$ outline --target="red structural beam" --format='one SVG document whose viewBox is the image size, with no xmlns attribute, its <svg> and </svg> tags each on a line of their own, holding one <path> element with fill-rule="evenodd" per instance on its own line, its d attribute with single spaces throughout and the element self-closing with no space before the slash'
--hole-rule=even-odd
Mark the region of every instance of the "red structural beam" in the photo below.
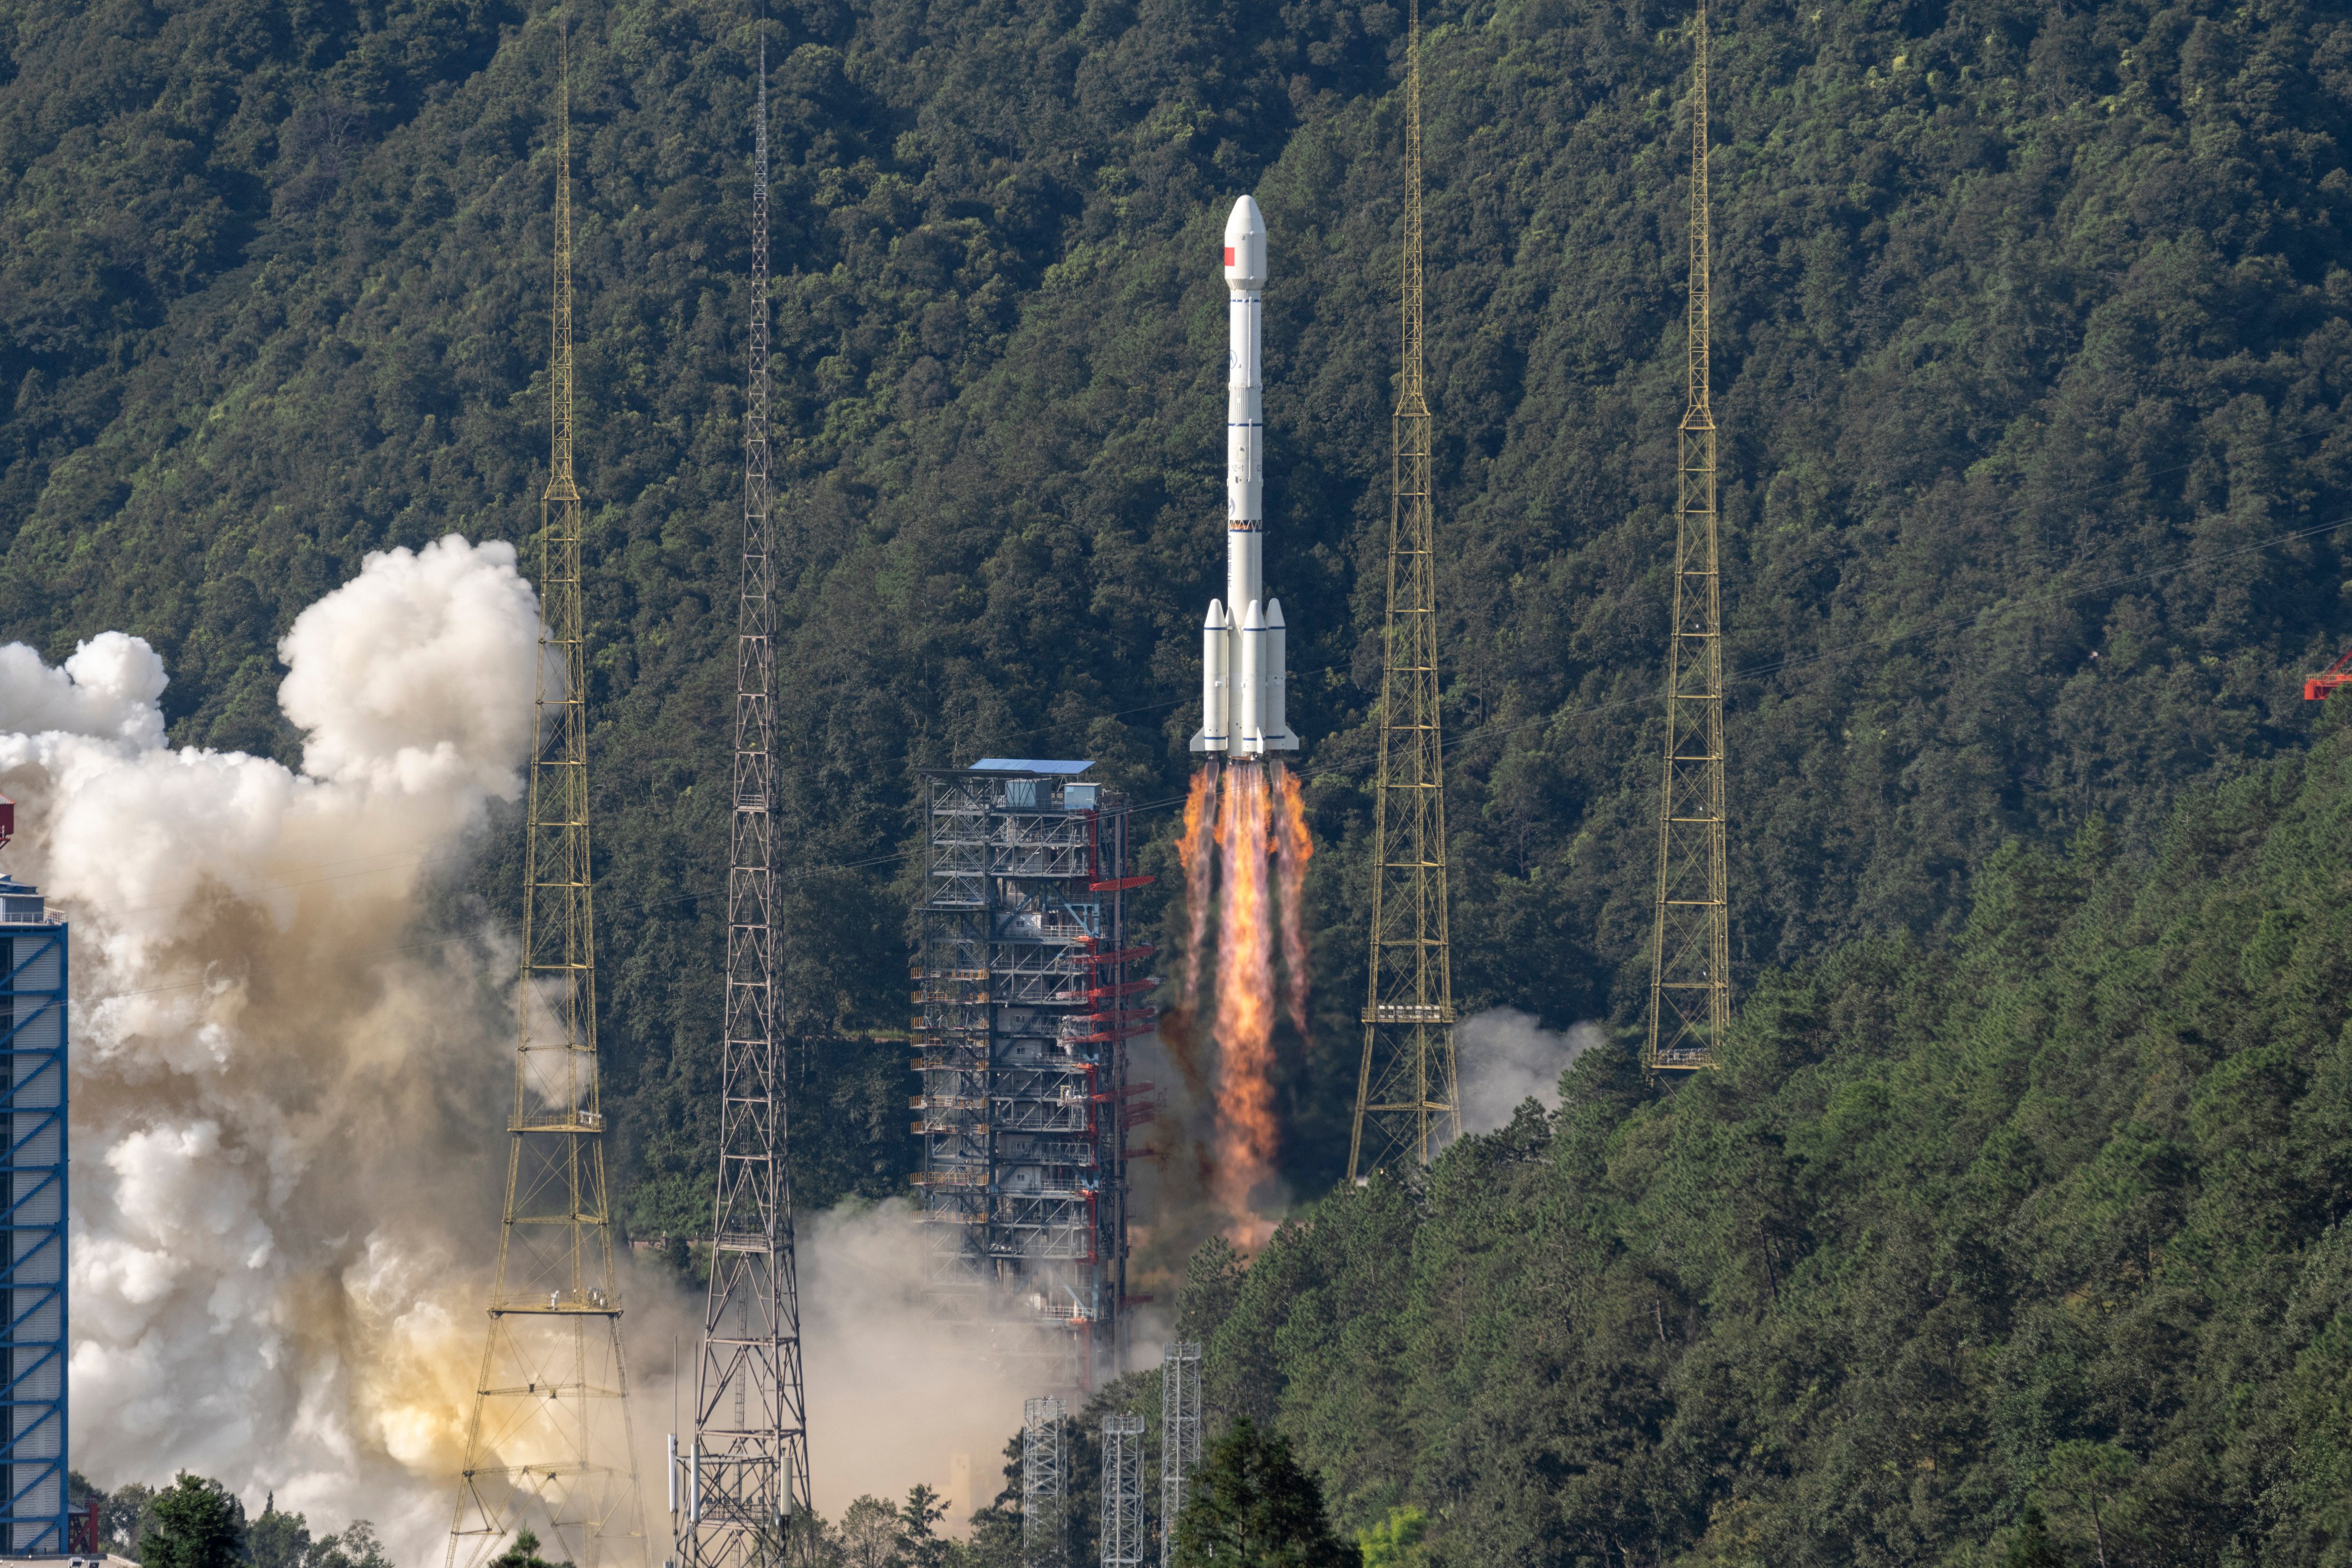
<svg viewBox="0 0 2352 1568">
<path fill-rule="evenodd" d="M 1088 885 L 1088 891 L 1097 893 L 1127 891 L 1150 885 L 1156 881 L 1156 875 L 1141 875 L 1106 880 L 1092 881 Z"/>
<path fill-rule="evenodd" d="M 1137 962 L 1152 954 L 1156 950 L 1153 946 L 1144 945 L 1110 952 L 1096 953 L 1083 953 L 1073 955 L 1076 963 L 1085 965 L 1099 967 L 1107 964 Z"/>
<path fill-rule="evenodd" d="M 2348 649 L 2326 670 L 2305 679 L 2303 695 L 2306 700 L 2323 700 L 2337 688 L 2352 684 L 2352 649 Z"/>
</svg>

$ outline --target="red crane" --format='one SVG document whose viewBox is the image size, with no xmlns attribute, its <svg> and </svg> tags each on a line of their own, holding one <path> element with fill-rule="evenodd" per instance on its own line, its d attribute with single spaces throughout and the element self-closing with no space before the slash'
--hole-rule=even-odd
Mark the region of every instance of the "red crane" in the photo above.
<svg viewBox="0 0 2352 1568">
<path fill-rule="evenodd" d="M 2306 700 L 2323 700 L 2337 688 L 2352 684 L 2352 649 L 2348 649 L 2325 670 L 2316 675 L 2306 678 L 2304 688 L 2304 696 Z"/>
</svg>

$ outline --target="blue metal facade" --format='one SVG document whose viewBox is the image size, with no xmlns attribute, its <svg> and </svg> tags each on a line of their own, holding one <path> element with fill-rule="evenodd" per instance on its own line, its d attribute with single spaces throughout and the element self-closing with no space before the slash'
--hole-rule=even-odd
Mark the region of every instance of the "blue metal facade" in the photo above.
<svg viewBox="0 0 2352 1568">
<path fill-rule="evenodd" d="M 14 1553 L 67 1552 L 67 1051 L 68 926 L 45 911 L 38 891 L 0 876 L 0 1211 L 6 1245 L 0 1265 L 0 1549 Z"/>
</svg>

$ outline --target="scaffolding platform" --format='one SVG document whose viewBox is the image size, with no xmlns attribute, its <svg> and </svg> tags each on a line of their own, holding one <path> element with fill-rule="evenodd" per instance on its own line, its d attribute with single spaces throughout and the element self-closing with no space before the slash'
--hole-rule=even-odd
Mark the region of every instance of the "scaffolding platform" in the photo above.
<svg viewBox="0 0 2352 1568">
<path fill-rule="evenodd" d="M 1126 896 L 1152 881 L 1131 868 L 1129 805 L 1118 793 L 1083 781 L 1087 762 L 984 760 L 971 768 L 927 773 L 927 889 L 913 979 L 912 1065 L 924 1088 L 910 1102 L 923 1150 L 917 1205 L 930 1229 L 930 1279 L 943 1314 L 977 1321 L 998 1352 L 1030 1357 L 1036 1385 L 1091 1390 L 1120 1371 L 1126 1293 L 1129 1113 L 1126 1040 L 1153 1028 L 1157 1011 L 1140 1002 L 1154 982 L 1139 968 L 1153 951 L 1130 931 Z"/>
</svg>

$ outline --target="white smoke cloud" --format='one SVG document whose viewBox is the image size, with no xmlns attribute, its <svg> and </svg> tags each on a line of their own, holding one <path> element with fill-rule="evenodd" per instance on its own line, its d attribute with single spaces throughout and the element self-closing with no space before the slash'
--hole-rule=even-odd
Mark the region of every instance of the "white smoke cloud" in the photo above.
<svg viewBox="0 0 2352 1568">
<path fill-rule="evenodd" d="M 860 1494 L 897 1498 L 919 1480 L 954 1500 L 955 1510 L 948 1522 L 961 1531 L 972 1509 L 991 1501 L 999 1487 L 1003 1445 L 1021 1426 L 1023 1400 L 1055 1390 L 1027 1381 L 1043 1373 L 994 1352 L 978 1327 L 943 1321 L 926 1282 L 927 1237 L 906 1200 L 873 1205 L 847 1205 L 803 1220 L 795 1237 L 802 1268 L 803 1331 L 815 1506 L 833 1521 Z"/>
<path fill-rule="evenodd" d="M 303 612 L 281 644 L 283 710 L 305 733 L 304 764 L 164 744 L 163 661 L 142 639 L 110 631 L 53 669 L 22 645 L 0 646 L 0 788 L 19 801 L 19 837 L 6 861 L 73 921 L 72 1445 L 76 1466 L 102 1486 L 165 1481 L 180 1468 L 220 1478 L 257 1507 L 267 1491 L 329 1530 L 357 1514 L 376 1518 L 398 1555 L 421 1558 L 445 1524 L 480 1335 L 481 1278 L 468 1268 L 497 1232 L 493 1163 L 479 1157 L 507 1066 L 502 963 L 486 969 L 478 948 L 402 948 L 426 880 L 458 854 L 493 801 L 515 799 L 531 723 L 538 613 L 509 546 L 455 538 L 368 557 L 357 579 Z"/>
<path fill-rule="evenodd" d="M 1461 1110 L 1465 1133 L 1494 1131 L 1508 1124 L 1520 1104 L 1532 1096 L 1549 1110 L 1559 1105 L 1559 1077 L 1583 1051 L 1602 1042 L 1601 1026 L 1582 1021 L 1563 1031 L 1546 1030 L 1535 1016 L 1512 1008 L 1495 1008 L 1461 1020 L 1456 1032 Z"/>
<path fill-rule="evenodd" d="M 72 1450 L 75 1466 L 101 1487 L 166 1482 L 180 1468 L 219 1479 L 257 1510 L 267 1494 L 321 1531 L 370 1517 L 398 1562 L 436 1560 L 446 1531 L 481 1348 L 513 1041 L 510 936 L 426 946 L 413 931 L 425 889 L 463 860 L 492 802 L 517 798 L 531 724 L 538 611 L 509 546 L 452 539 L 369 557 L 356 578 L 303 612 L 282 642 L 281 709 L 304 735 L 301 770 L 265 758 L 165 744 L 163 659 L 141 638 L 109 631 L 53 668 L 22 645 L 0 646 L 0 790 L 17 799 L 19 837 L 4 859 L 73 921 Z M 831 1518 L 862 1492 L 898 1497 L 917 1479 L 960 1492 L 957 1521 L 994 1493 L 1001 1445 L 1019 1425 L 1025 1371 L 939 1321 L 924 1286 L 925 1237 L 902 1202 L 808 1216 L 800 1228 L 805 1361 L 817 1506 Z M 690 1391 L 701 1300 L 623 1259 L 646 1525 L 655 1543 L 667 1536 L 660 1446 L 675 1400 Z M 672 1345 L 682 1351 L 684 1391 L 671 1384 Z"/>
</svg>

